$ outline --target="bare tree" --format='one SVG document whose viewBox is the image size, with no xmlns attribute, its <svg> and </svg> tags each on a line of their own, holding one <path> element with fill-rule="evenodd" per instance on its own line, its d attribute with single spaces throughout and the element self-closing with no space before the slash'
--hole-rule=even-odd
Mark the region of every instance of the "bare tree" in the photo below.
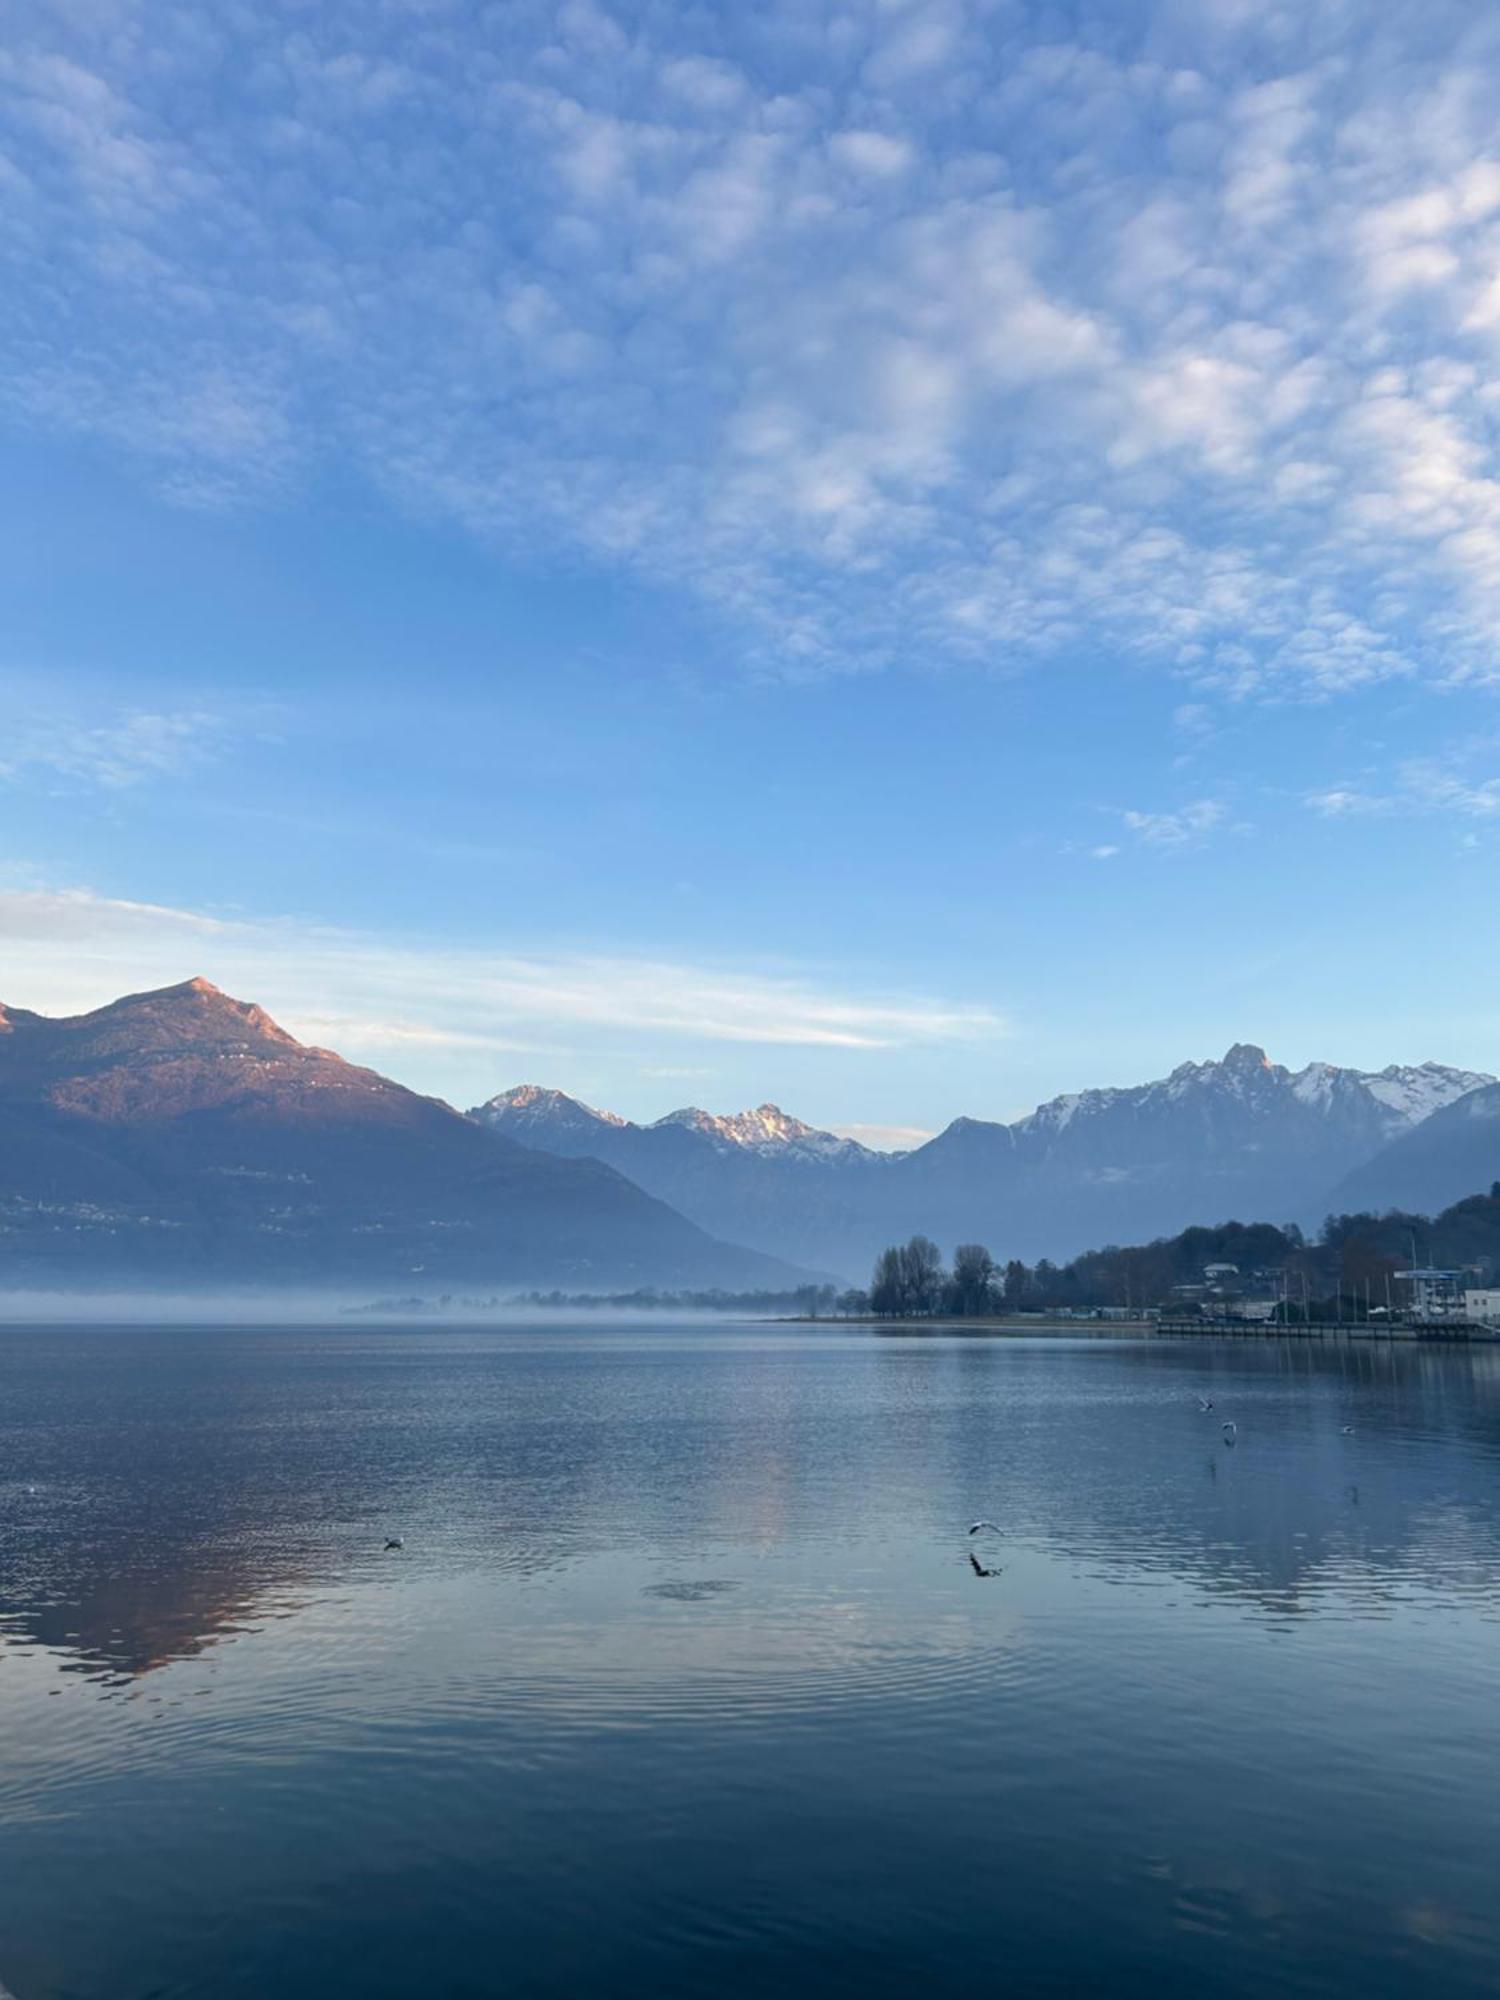
<svg viewBox="0 0 1500 2000">
<path fill-rule="evenodd" d="M 879 1316 L 903 1316 L 906 1308 L 901 1252 L 897 1247 L 889 1247 L 880 1253 L 876 1261 L 869 1289 L 870 1309 Z"/>
<path fill-rule="evenodd" d="M 997 1271 L 995 1262 L 987 1247 L 981 1244 L 967 1243 L 956 1247 L 949 1290 L 952 1310 L 961 1317 L 982 1316 L 992 1308 Z"/>
<path fill-rule="evenodd" d="M 877 1259 L 870 1287 L 871 1310 L 883 1316 L 904 1317 L 930 1316 L 941 1308 L 946 1281 L 940 1249 L 930 1238 L 916 1234 L 904 1245 L 886 1248 Z"/>
</svg>

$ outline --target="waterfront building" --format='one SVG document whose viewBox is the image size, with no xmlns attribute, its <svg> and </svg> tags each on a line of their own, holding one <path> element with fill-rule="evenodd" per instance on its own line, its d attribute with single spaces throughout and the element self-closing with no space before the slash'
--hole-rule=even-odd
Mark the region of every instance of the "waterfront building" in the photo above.
<svg viewBox="0 0 1500 2000">
<path fill-rule="evenodd" d="M 1420 1322 L 1448 1318 L 1463 1319 L 1467 1314 L 1465 1271 L 1422 1267 L 1394 1273 L 1396 1284 L 1406 1287 L 1411 1316 Z"/>
</svg>

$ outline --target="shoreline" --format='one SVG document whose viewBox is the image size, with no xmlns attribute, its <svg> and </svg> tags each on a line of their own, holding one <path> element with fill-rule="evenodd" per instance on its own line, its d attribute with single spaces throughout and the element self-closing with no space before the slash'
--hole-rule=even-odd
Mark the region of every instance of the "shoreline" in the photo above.
<svg viewBox="0 0 1500 2000">
<path fill-rule="evenodd" d="M 964 1318 L 948 1316 L 904 1320 L 872 1315 L 837 1316 L 785 1315 L 756 1322 L 760 1324 L 787 1324 L 844 1327 L 911 1336 L 965 1334 L 978 1337 L 1019 1338 L 1028 1336 L 1065 1334 L 1088 1338 L 1129 1337 L 1259 1339 L 1352 1339 L 1412 1343 L 1489 1344 L 1500 1342 L 1500 1327 L 1477 1322 L 1385 1324 L 1328 1321 L 1299 1324 L 1145 1319 L 1087 1320 L 1063 1318 Z"/>
</svg>

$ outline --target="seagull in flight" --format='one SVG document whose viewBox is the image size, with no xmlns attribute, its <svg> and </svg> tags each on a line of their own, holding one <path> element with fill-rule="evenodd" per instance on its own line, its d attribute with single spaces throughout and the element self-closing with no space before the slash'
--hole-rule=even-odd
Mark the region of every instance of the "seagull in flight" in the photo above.
<svg viewBox="0 0 1500 2000">
<path fill-rule="evenodd" d="M 404 1542 L 402 1538 L 398 1537 L 386 1538 L 384 1545 L 385 1551 L 400 1550 L 404 1548 Z"/>
<path fill-rule="evenodd" d="M 967 1532 L 972 1535 L 983 1530 L 987 1530 L 998 1533 L 1000 1532 L 996 1524 L 987 1520 L 980 1520 L 973 1523 Z"/>
<path fill-rule="evenodd" d="M 1213 1400 L 1199 1396 L 1197 1399 L 1200 1411 L 1207 1412 L 1212 1410 L 1214 1406 Z"/>
<path fill-rule="evenodd" d="M 970 1550 L 969 1559 L 974 1573 L 981 1578 L 993 1578 L 999 1576 L 1002 1572 L 1001 1567 L 987 1567 L 980 1563 L 976 1556 Z"/>
<path fill-rule="evenodd" d="M 1225 1422 L 1220 1426 L 1226 1442 L 1233 1442 L 1237 1435 L 1237 1425 L 1231 1420 Z"/>
</svg>

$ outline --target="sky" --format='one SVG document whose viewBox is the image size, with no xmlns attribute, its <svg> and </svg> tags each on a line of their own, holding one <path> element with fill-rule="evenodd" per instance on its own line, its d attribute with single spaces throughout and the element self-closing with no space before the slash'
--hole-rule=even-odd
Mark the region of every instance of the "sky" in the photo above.
<svg viewBox="0 0 1500 2000">
<path fill-rule="evenodd" d="M 637 1117 L 774 1100 L 808 1121 L 896 1145 L 963 1115 L 1010 1118 L 1058 1091 L 1141 1080 L 1248 1039 L 1287 1063 L 1440 1060 L 1500 1071 L 1500 126 L 1500 11 L 1442 0 L 1100 0 L 760 0 L 754 8 L 591 0 L 0 1 L 0 1001 L 60 1013 L 197 974 L 264 1005 L 296 1032 L 464 1106 L 526 1079 Z"/>
</svg>

